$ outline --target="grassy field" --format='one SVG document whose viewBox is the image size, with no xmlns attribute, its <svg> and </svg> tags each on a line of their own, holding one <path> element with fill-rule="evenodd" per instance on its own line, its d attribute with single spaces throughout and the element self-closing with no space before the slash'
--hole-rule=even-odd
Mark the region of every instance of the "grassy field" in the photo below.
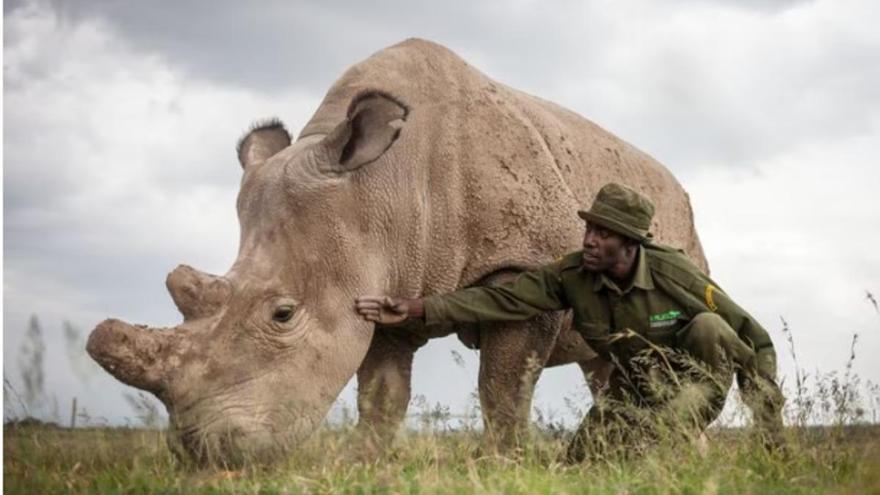
<svg viewBox="0 0 880 495">
<path fill-rule="evenodd" d="M 338 426 L 324 426 L 292 455 L 270 466 L 249 466 L 242 470 L 198 469 L 178 462 L 166 446 L 165 431 L 158 429 L 90 427 L 70 430 L 37 422 L 4 425 L 3 484 L 4 493 L 526 493 L 707 493 L 805 493 L 880 494 L 880 385 L 862 381 L 853 371 L 858 337 L 853 335 L 848 362 L 841 371 L 807 373 L 797 366 L 795 376 L 785 384 L 785 448 L 769 454 L 750 428 L 737 427 L 750 421 L 737 391 L 731 395 L 726 411 L 707 432 L 708 449 L 673 432 L 642 454 L 570 465 L 560 462 L 572 432 L 536 408 L 527 448 L 507 457 L 495 454 L 483 444 L 478 406 L 455 419 L 446 408 L 415 397 L 412 406 L 418 429 L 402 430 L 393 444 L 380 454 L 366 448 L 352 425 L 352 411 L 347 410 Z M 27 417 L 26 410 L 5 411 L 6 418 Z M 797 364 L 791 333 L 783 322 L 791 354 Z M 7 381 L 3 383 L 8 396 L 20 397 Z M 154 410 L 140 416 L 151 425 Z M 83 414 L 84 424 L 95 424 Z"/>
<path fill-rule="evenodd" d="M 481 454 L 480 437 L 476 431 L 453 431 L 434 433 L 403 432 L 390 450 L 373 459 L 363 459 L 361 446 L 351 429 L 324 429 L 294 456 L 272 467 L 252 467 L 240 471 L 200 470 L 178 465 L 165 446 L 164 432 L 158 430 L 101 428 L 72 430 L 39 426 L 4 428 L 4 493 L 476 493 L 880 493 L 880 426 L 859 426 L 816 428 L 789 428 L 787 452 L 770 455 L 744 429 L 718 428 L 709 430 L 709 451 L 701 455 L 692 444 L 659 445 L 638 459 L 567 466 L 557 461 L 565 446 L 565 438 L 536 430 L 528 450 L 513 458 Z"/>
</svg>

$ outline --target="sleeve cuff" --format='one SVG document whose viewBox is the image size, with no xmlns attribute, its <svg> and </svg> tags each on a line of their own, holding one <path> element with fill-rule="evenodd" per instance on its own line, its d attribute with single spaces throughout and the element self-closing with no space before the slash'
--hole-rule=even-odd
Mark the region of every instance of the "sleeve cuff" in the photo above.
<svg viewBox="0 0 880 495">
<path fill-rule="evenodd" d="M 430 296 L 423 299 L 423 306 L 425 325 L 434 325 L 444 322 L 445 309 L 446 305 L 439 296 Z"/>
</svg>

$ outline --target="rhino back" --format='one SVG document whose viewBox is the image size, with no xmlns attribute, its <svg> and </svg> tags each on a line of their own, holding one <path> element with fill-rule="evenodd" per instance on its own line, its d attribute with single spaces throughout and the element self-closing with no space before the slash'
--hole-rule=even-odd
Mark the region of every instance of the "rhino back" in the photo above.
<svg viewBox="0 0 880 495">
<path fill-rule="evenodd" d="M 420 168 L 426 190 L 413 192 L 424 195 L 423 232 L 416 236 L 421 262 L 409 276 L 426 295 L 472 284 L 498 269 L 533 267 L 580 247 L 583 225 L 575 211 L 588 207 L 599 188 L 610 180 L 625 183 L 650 197 L 658 207 L 652 231 L 659 241 L 683 248 L 703 270 L 708 268 L 694 226 L 687 194 L 666 168 L 644 153 L 586 119 L 562 107 L 495 82 L 440 45 L 413 38 L 383 50 L 347 70 L 331 89 L 299 137 L 329 133 L 345 116 L 350 101 L 362 91 L 383 90 L 410 107 L 410 116 L 400 139 L 407 152 L 407 166 Z"/>
</svg>

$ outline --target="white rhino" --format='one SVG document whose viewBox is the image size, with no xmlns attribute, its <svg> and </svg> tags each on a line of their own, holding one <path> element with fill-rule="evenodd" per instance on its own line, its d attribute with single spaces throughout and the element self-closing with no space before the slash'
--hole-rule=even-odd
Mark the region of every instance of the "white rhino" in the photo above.
<svg viewBox="0 0 880 495">
<path fill-rule="evenodd" d="M 575 211 L 590 204 L 598 188 L 611 180 L 625 184 L 650 197 L 658 207 L 652 231 L 659 241 L 683 248 L 702 268 L 706 267 L 687 194 L 666 168 L 644 153 L 569 110 L 495 82 L 440 45 L 413 38 L 390 47 L 351 67 L 333 86 L 295 143 L 278 121 L 256 126 L 238 145 L 243 174 L 237 205 L 241 232 L 238 259 L 224 276 L 213 276 L 182 265 L 169 274 L 167 286 L 184 319 L 177 327 L 159 330 L 107 319 L 92 332 L 87 347 L 92 357 L 121 381 L 155 394 L 169 409 L 173 448 L 200 461 L 236 462 L 250 455 L 269 460 L 288 452 L 316 428 L 345 384 L 357 372 L 360 425 L 388 435 L 402 421 L 410 396 L 410 375 L 414 352 L 432 338 L 458 332 L 480 347 L 479 391 L 487 427 L 508 440 L 526 424 L 536 373 L 523 380 L 531 362 L 543 367 L 578 362 L 585 371 L 595 368 L 595 355 L 569 326 L 564 314 L 550 314 L 528 322 L 485 325 L 476 328 L 415 326 L 376 330 L 354 311 L 354 297 L 363 294 L 390 294 L 414 298 L 492 282 L 540 265 L 580 247 L 583 226 Z"/>
</svg>

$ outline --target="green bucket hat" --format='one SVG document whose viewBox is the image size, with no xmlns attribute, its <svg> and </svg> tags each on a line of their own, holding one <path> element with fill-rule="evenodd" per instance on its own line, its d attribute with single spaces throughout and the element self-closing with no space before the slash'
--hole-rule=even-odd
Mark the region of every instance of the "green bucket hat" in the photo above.
<svg viewBox="0 0 880 495">
<path fill-rule="evenodd" d="M 590 209 L 578 211 L 578 215 L 583 219 L 602 226 L 622 235 L 644 242 L 650 242 L 653 236 L 649 231 L 655 208 L 651 201 L 644 196 L 629 188 L 616 183 L 608 183 L 600 189 Z"/>
</svg>

